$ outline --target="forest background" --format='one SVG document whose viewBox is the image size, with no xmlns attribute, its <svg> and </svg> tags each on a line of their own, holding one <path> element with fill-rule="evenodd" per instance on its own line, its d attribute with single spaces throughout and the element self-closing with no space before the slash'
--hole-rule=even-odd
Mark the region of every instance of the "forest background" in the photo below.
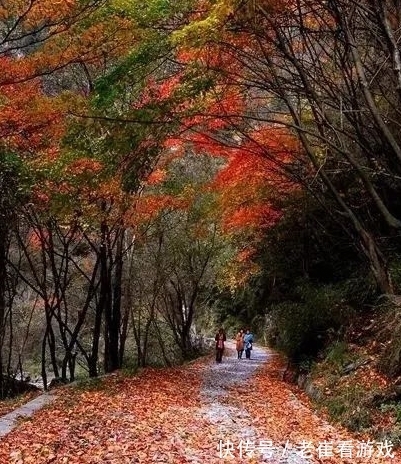
<svg viewBox="0 0 401 464">
<path fill-rule="evenodd" d="M 400 128 L 401 60 L 399 48 L 401 15 L 400 1 L 224 0 L 151 0 L 145 3 L 135 0 L 6 0 L 0 3 L 0 331 L 0 396 L 4 398 L 19 392 L 18 378 L 41 376 L 46 387 L 52 377 L 65 382 L 119 369 L 173 364 L 194 358 L 202 348 L 202 340 L 223 324 L 232 336 L 240 326 L 252 326 L 259 341 L 281 350 L 294 364 L 297 375 L 325 376 L 321 391 L 338 389 L 329 402 L 322 400 L 332 414 L 354 428 L 371 426 L 370 407 L 391 411 L 401 420 L 397 389 L 401 368 L 401 323 L 399 315 L 401 276 L 401 143 Z M 392 379 L 391 388 L 382 393 L 379 383 L 362 411 L 352 412 L 364 386 L 358 384 L 351 393 L 343 375 L 367 363 L 374 376 Z"/>
</svg>

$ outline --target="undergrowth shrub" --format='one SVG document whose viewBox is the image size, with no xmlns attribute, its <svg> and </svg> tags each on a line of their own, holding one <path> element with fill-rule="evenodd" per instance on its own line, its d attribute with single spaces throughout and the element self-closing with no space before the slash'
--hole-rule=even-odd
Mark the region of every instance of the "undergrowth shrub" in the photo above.
<svg viewBox="0 0 401 464">
<path fill-rule="evenodd" d="M 372 414 L 370 401 L 368 393 L 362 386 L 350 384 L 344 387 L 335 396 L 324 401 L 324 405 L 332 419 L 352 431 L 359 431 L 370 428 L 372 425 Z"/>
<path fill-rule="evenodd" d="M 377 339 L 384 346 L 378 364 L 379 369 L 385 374 L 391 377 L 396 377 L 401 375 L 401 307 L 397 304 L 389 302 L 383 304 L 380 308 L 383 313 L 380 318 L 380 327 L 378 328 Z"/>
<path fill-rule="evenodd" d="M 304 283 L 294 289 L 293 301 L 285 301 L 271 306 L 268 331 L 268 339 L 271 344 L 283 352 L 293 360 L 298 361 L 308 356 L 316 356 L 317 352 L 322 349 L 329 338 L 337 338 L 342 327 L 346 324 L 351 312 L 350 308 L 343 303 L 343 296 L 340 288 L 328 285 L 315 287 L 310 283 Z"/>
</svg>

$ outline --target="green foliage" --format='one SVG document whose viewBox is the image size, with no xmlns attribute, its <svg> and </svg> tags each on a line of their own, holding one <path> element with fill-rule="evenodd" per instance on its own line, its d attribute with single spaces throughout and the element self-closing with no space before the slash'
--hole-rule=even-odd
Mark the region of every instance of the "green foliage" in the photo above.
<svg viewBox="0 0 401 464">
<path fill-rule="evenodd" d="M 13 210 L 19 202 L 26 200 L 30 190 L 32 180 L 29 174 L 28 167 L 20 157 L 14 153 L 6 151 L 0 151 L 0 190 L 1 194 L 0 199 L 0 218 L 4 221 L 13 214 Z"/>
<path fill-rule="evenodd" d="M 336 341 L 328 347 L 326 356 L 325 360 L 330 363 L 334 365 L 335 367 L 340 368 L 352 360 L 352 356 L 349 352 L 347 343 L 343 341 Z"/>
<path fill-rule="evenodd" d="M 193 0 L 178 0 L 173 2 L 170 0 L 152 0 L 145 2 L 138 0 L 111 0 L 109 7 L 110 9 L 126 15 L 135 20 L 138 25 L 142 27 L 148 27 L 153 24 L 162 23 L 180 16 L 191 10 L 195 3 Z"/>
<path fill-rule="evenodd" d="M 138 364 L 135 358 L 125 358 L 123 364 L 123 366 L 121 370 L 122 374 L 127 377 L 131 377 L 137 375 L 138 371 Z"/>
<path fill-rule="evenodd" d="M 336 396 L 325 401 L 324 404 L 333 420 L 353 431 L 360 431 L 372 427 L 372 415 L 369 392 L 364 388 L 360 386 L 351 384 L 342 389 Z"/>
<path fill-rule="evenodd" d="M 388 427 L 383 430 L 377 431 L 379 432 L 375 434 L 377 441 L 384 441 L 386 440 L 394 444 L 394 448 L 400 448 L 401 446 L 401 426 L 399 423 L 395 423 L 397 424 Z"/>
<path fill-rule="evenodd" d="M 256 259 L 261 269 L 260 273 L 247 282 L 246 287 L 233 293 L 225 292 L 216 295 L 216 308 L 222 319 L 232 315 L 237 318 L 238 325 L 244 323 L 259 327 L 260 337 L 264 338 L 299 363 L 304 362 L 309 364 L 319 351 L 343 336 L 344 329 L 355 312 L 354 308 L 360 310 L 362 305 L 373 303 L 377 295 L 375 285 L 367 268 L 363 265 L 343 229 L 336 223 L 331 221 L 319 203 L 298 192 L 278 205 L 285 210 L 284 218 L 275 226 L 269 229 L 257 248 Z M 332 357 L 340 356 L 341 344 L 333 349 Z"/>
<path fill-rule="evenodd" d="M 251 287 L 238 288 L 233 293 L 231 289 L 215 287 L 211 293 L 208 302 L 209 306 L 212 307 L 215 315 L 215 320 L 217 325 L 224 325 L 231 328 L 235 331 L 239 327 L 252 326 L 253 329 L 252 321 L 257 315 L 257 304 L 255 300 L 257 296 Z"/>
<path fill-rule="evenodd" d="M 395 320 L 393 319 L 394 324 L 385 327 L 379 337 L 384 339 L 386 343 L 385 348 L 381 354 L 378 365 L 382 372 L 391 377 L 398 377 L 401 373 L 401 324 L 399 320 L 399 311 L 396 310 L 398 313 Z"/>
<path fill-rule="evenodd" d="M 302 355 L 316 355 L 326 342 L 327 336 L 331 333 L 336 333 L 349 317 L 349 309 L 341 305 L 342 295 L 336 287 L 327 285 L 317 287 L 308 282 L 304 282 L 293 290 L 294 301 L 285 301 L 271 306 L 269 313 L 271 324 L 267 335 L 273 345 L 295 360 L 299 360 Z"/>
<path fill-rule="evenodd" d="M 380 410 L 383 412 L 391 412 L 395 418 L 396 422 L 401 425 L 401 402 L 397 402 L 393 401 L 392 402 L 386 403 L 380 405 Z"/>
<path fill-rule="evenodd" d="M 157 61 L 167 54 L 170 47 L 163 36 L 155 33 L 145 41 L 139 43 L 136 49 L 132 50 L 129 55 L 125 57 L 113 68 L 104 76 L 98 79 L 95 85 L 93 100 L 93 106 L 96 111 L 106 111 L 107 115 L 118 113 L 123 109 L 121 100 L 121 96 L 126 105 L 128 100 L 133 102 L 143 88 L 144 80 Z M 146 122 L 145 114 L 141 114 L 136 111 L 137 119 L 141 120 L 140 115 Z"/>
<path fill-rule="evenodd" d="M 102 379 L 98 377 L 94 378 L 81 378 L 77 380 L 76 384 L 76 388 L 80 390 L 89 391 L 100 391 L 104 390 L 104 383 Z"/>
<path fill-rule="evenodd" d="M 233 13 L 235 9 L 239 4 L 238 0 L 217 0 L 212 6 L 207 16 L 201 20 L 193 21 L 179 30 L 175 31 L 172 37 L 174 43 L 190 43 L 193 45 L 200 46 L 214 38 L 218 37 L 223 28 L 222 27 L 228 16 Z"/>
</svg>

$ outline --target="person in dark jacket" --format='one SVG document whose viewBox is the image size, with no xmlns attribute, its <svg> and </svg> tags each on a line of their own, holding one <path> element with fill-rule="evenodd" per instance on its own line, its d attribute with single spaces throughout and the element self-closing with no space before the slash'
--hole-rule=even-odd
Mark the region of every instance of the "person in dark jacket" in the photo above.
<svg viewBox="0 0 401 464">
<path fill-rule="evenodd" d="M 226 340 L 226 336 L 223 329 L 221 327 L 215 337 L 216 345 L 216 362 L 221 363 L 224 350 L 224 343 Z"/>
</svg>

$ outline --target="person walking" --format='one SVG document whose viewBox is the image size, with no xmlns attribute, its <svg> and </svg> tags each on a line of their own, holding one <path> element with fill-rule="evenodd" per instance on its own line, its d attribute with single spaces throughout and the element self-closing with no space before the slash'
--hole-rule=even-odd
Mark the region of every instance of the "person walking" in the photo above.
<svg viewBox="0 0 401 464">
<path fill-rule="evenodd" d="M 236 348 L 238 356 L 238 359 L 242 359 L 242 357 L 244 349 L 244 333 L 243 329 L 240 329 L 236 336 Z"/>
<path fill-rule="evenodd" d="M 250 359 L 252 347 L 254 340 L 253 334 L 251 333 L 249 329 L 248 330 L 247 328 L 246 333 L 244 336 L 244 343 L 245 349 L 246 359 Z"/>
<path fill-rule="evenodd" d="M 215 337 L 216 345 L 216 361 L 217 363 L 221 363 L 224 350 L 224 343 L 226 340 L 226 336 L 223 329 L 221 327 Z"/>
</svg>

